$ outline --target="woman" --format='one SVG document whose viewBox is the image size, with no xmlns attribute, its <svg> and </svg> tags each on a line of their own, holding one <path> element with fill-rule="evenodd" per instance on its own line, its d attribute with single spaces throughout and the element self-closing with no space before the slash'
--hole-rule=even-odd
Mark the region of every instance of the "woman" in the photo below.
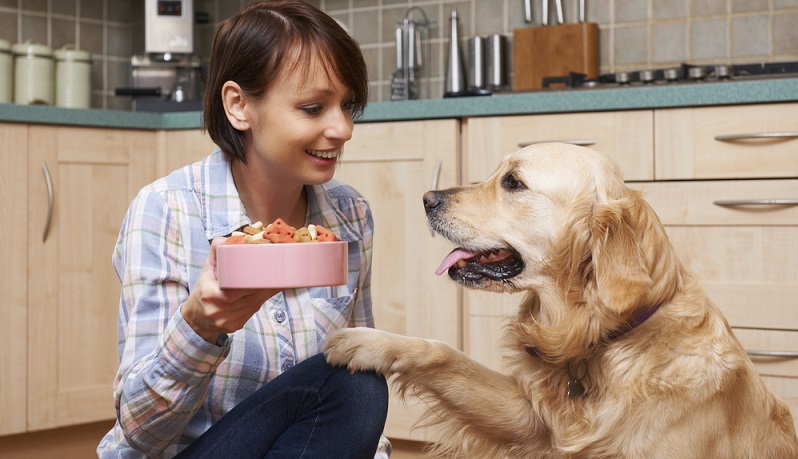
<svg viewBox="0 0 798 459">
<path fill-rule="evenodd" d="M 346 369 L 329 367 L 319 353 L 329 331 L 346 326 L 372 326 L 370 279 L 373 222 L 368 204 L 355 190 L 331 179 L 344 144 L 351 137 L 354 119 L 367 104 L 368 83 L 366 69 L 359 47 L 332 18 L 301 1 L 255 2 L 221 25 L 215 38 L 209 66 L 204 105 L 204 126 L 219 148 L 209 156 L 145 187 L 133 202 L 125 218 L 112 261 L 122 284 L 119 321 L 120 367 L 114 384 L 118 422 L 97 447 L 100 457 L 362 457 L 387 456 L 390 446 L 381 434 L 387 412 L 387 385 L 381 376 L 371 373 L 349 374 Z M 255 221 L 270 222 L 279 217 L 295 228 L 317 223 L 334 231 L 340 240 L 349 241 L 349 274 L 347 286 L 278 290 L 220 290 L 215 275 L 215 248 L 233 231 Z"/>
</svg>

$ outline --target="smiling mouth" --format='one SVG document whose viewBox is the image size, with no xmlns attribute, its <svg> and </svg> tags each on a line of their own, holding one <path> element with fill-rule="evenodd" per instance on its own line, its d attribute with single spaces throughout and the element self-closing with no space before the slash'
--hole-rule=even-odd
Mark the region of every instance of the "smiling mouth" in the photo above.
<svg viewBox="0 0 798 459">
<path fill-rule="evenodd" d="M 309 155 L 323 159 L 335 159 L 340 155 L 341 151 L 340 149 L 330 150 L 325 151 L 319 150 L 314 150 L 308 149 L 304 151 Z"/>
<path fill-rule="evenodd" d="M 436 271 L 437 276 L 448 270 L 449 276 L 456 281 L 465 282 L 473 282 L 482 280 L 486 278 L 497 281 L 504 281 L 520 274 L 524 268 L 524 264 L 512 249 L 499 249 L 472 251 L 461 248 L 456 248 L 442 262 Z"/>
</svg>

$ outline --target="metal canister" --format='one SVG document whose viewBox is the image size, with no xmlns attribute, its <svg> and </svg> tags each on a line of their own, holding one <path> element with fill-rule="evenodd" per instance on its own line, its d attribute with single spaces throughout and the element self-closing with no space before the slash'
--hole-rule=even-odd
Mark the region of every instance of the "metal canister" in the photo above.
<svg viewBox="0 0 798 459">
<path fill-rule="evenodd" d="M 11 49 L 14 56 L 14 102 L 18 104 L 52 104 L 54 100 L 54 87 L 53 83 L 54 71 L 54 66 L 52 49 L 48 46 L 39 44 L 30 40 L 22 43 L 15 44 Z"/>
<path fill-rule="evenodd" d="M 89 108 L 91 99 L 91 54 L 86 51 L 76 49 L 74 45 L 67 45 L 55 51 L 56 105 L 60 107 L 75 108 Z"/>
<path fill-rule="evenodd" d="M 493 34 L 487 37 L 486 49 L 487 77 L 487 87 L 495 91 L 506 89 L 508 86 L 508 81 L 507 59 L 505 55 L 507 52 L 507 39 L 503 35 L 497 34 Z"/>
<path fill-rule="evenodd" d="M 10 103 L 12 100 L 13 78 L 13 60 L 11 54 L 11 46 L 9 41 L 0 39 L 0 103 Z"/>
<path fill-rule="evenodd" d="M 485 87 L 485 71 L 483 38 L 479 36 L 469 38 L 468 43 L 468 76 L 467 80 L 469 84 L 469 89 L 480 89 Z"/>
</svg>

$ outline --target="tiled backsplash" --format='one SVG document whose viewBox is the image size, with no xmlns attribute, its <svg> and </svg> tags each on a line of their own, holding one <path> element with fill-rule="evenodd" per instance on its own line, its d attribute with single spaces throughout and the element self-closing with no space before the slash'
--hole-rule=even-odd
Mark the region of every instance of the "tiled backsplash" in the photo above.
<svg viewBox="0 0 798 459">
<path fill-rule="evenodd" d="M 587 0 L 587 20 L 600 24 L 601 72 L 670 66 L 684 61 L 696 64 L 766 62 L 798 60 L 798 0 Z M 471 36 L 498 33 L 511 37 L 513 29 L 540 24 L 540 0 L 533 0 L 533 24 L 524 24 L 523 0 L 309 0 L 344 24 L 362 46 L 372 81 L 372 101 L 389 100 L 389 77 L 395 69 L 393 36 L 395 26 L 412 6 L 422 8 L 432 23 L 430 33 L 429 82 L 432 98 L 442 97 L 444 64 L 448 39 L 448 18 L 452 8 L 456 8 L 460 19 L 460 36 L 464 40 Z M 115 88 L 128 85 L 130 55 L 134 52 L 131 40 L 132 7 L 145 0 L 0 0 L 0 37 L 14 43 L 31 39 L 57 49 L 71 43 L 93 54 L 93 108 L 130 109 L 130 99 L 113 95 Z M 244 0 L 195 0 L 195 11 L 208 12 L 211 23 L 196 26 L 195 52 L 206 58 L 216 26 L 248 2 Z M 577 0 L 564 0 L 566 22 L 576 21 Z"/>
</svg>

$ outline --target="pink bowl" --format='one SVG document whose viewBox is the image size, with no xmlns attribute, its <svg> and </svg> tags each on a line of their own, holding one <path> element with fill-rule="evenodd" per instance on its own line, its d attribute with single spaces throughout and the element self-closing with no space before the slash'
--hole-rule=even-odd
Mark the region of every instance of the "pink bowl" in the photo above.
<svg viewBox="0 0 798 459">
<path fill-rule="evenodd" d="M 217 256 L 216 275 L 221 288 L 294 288 L 343 285 L 347 283 L 348 263 L 348 243 L 344 241 L 327 242 L 255 244 L 234 244 L 217 246 Z"/>
</svg>

